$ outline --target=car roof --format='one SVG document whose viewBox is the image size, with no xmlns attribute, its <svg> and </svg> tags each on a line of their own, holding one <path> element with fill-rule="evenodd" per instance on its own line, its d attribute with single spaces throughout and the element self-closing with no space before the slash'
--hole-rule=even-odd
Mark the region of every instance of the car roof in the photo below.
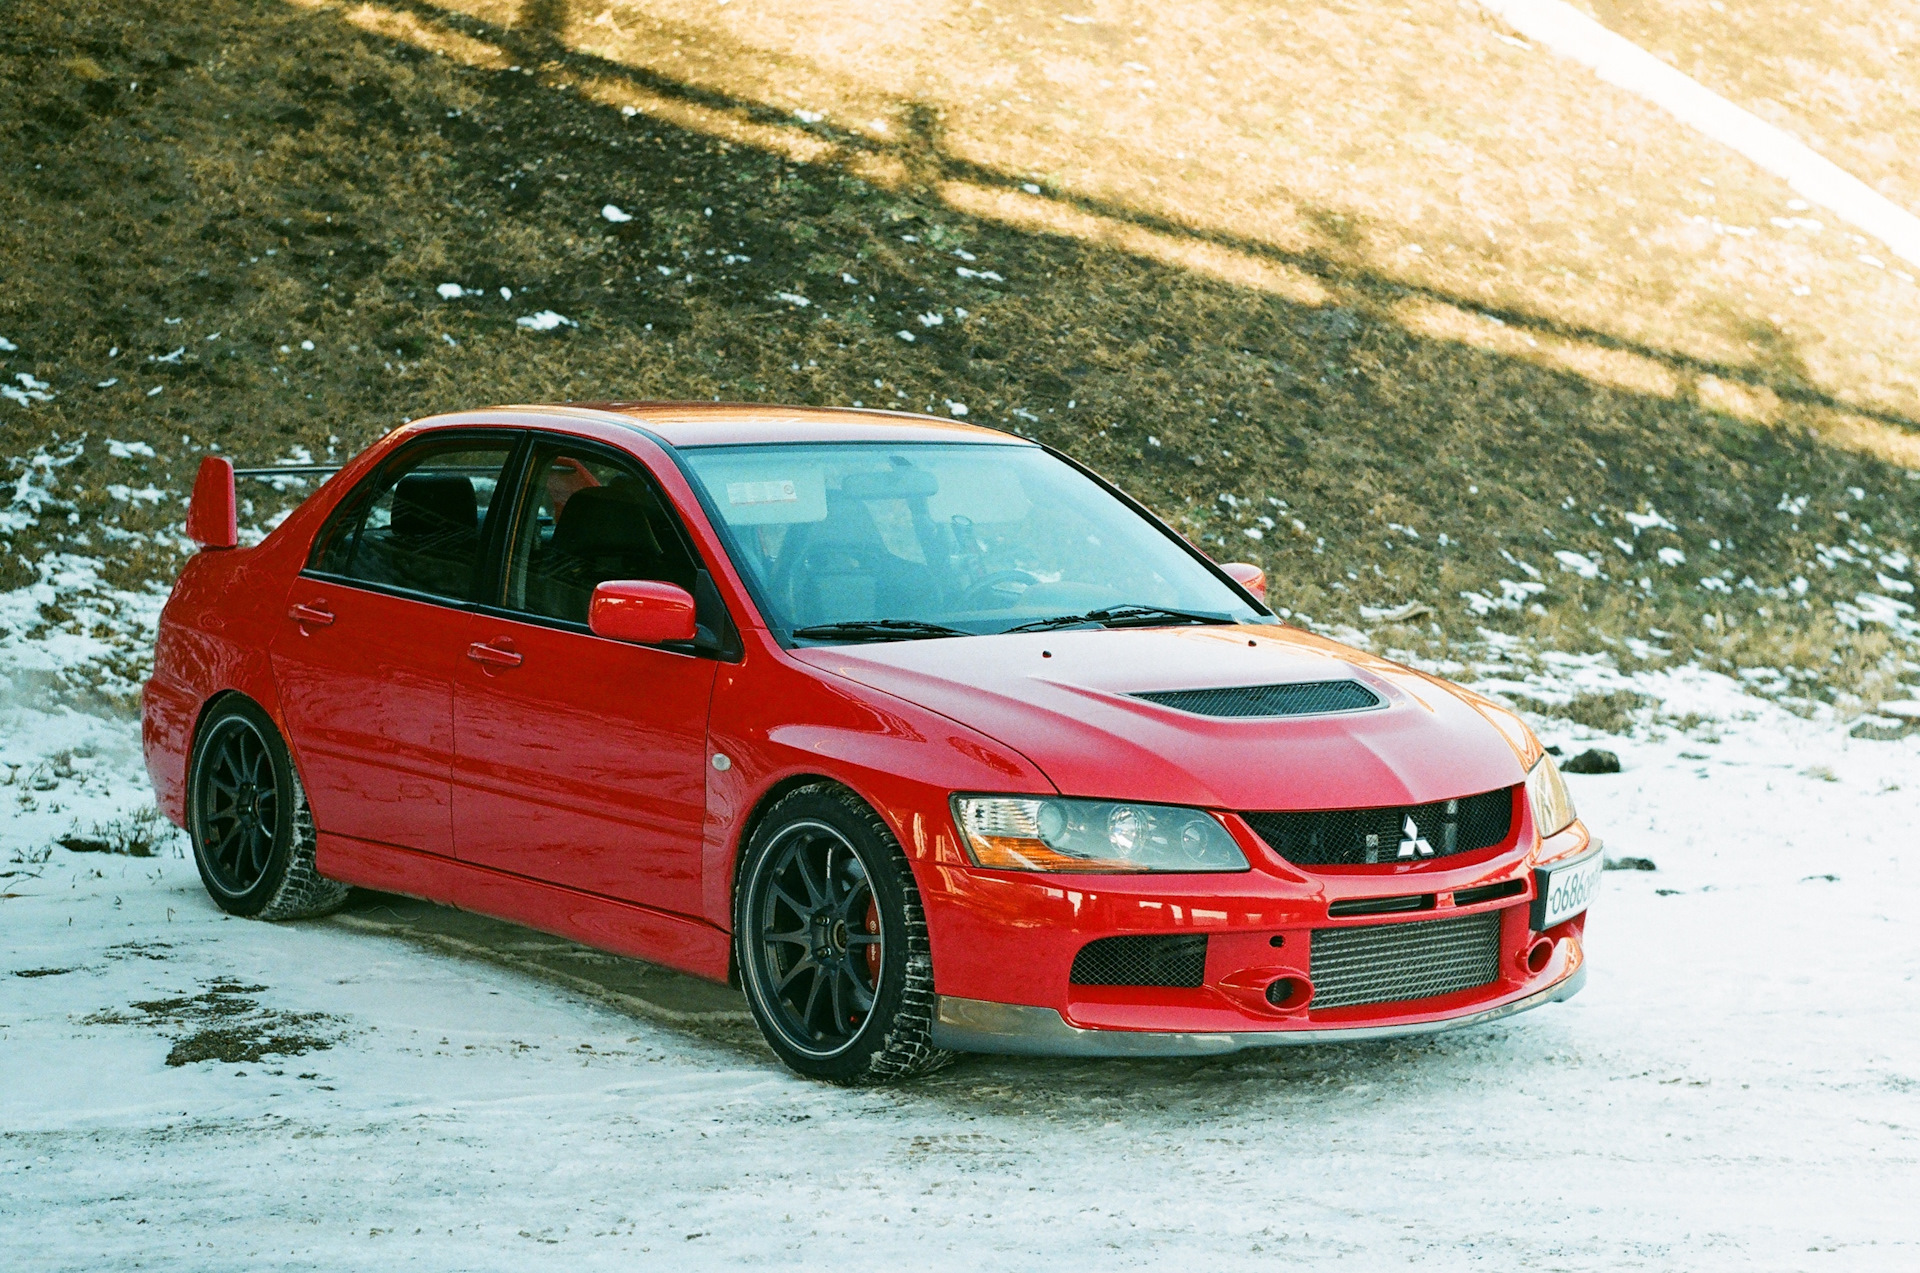
<svg viewBox="0 0 1920 1273">
<path fill-rule="evenodd" d="M 742 403 L 619 401 L 511 407 L 499 410 L 617 423 L 642 429 L 676 448 L 780 442 L 965 442 L 1033 445 L 1016 435 L 964 422 L 908 413 L 858 408 L 816 407 Z"/>
</svg>

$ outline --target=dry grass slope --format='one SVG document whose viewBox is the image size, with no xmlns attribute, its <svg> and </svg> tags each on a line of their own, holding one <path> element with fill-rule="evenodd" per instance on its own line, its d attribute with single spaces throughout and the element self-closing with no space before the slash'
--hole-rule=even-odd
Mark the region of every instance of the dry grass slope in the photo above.
<svg viewBox="0 0 1920 1273">
<path fill-rule="evenodd" d="M 246 458 L 346 455 L 405 417 L 486 401 L 662 396 L 897 405 L 1016 428 L 1075 453 L 1142 495 L 1216 555 L 1264 563 L 1278 603 L 1318 624 L 1375 624 L 1364 612 L 1424 600 L 1433 616 L 1378 630 L 1380 643 L 1437 654 L 1492 627 L 1566 649 L 1776 668 L 1775 691 L 1877 697 L 1912 666 L 1856 599 L 1902 582 L 1920 530 L 1920 402 L 1910 344 L 1920 292 L 1825 236 L 1739 235 L 1786 198 L 1766 182 L 1447 5 L 1393 12 L 1328 3 L 1286 12 L 1097 6 L 1098 22 L 1069 23 L 1016 6 L 933 6 L 849 43 L 871 6 L 831 5 L 806 32 L 695 5 L 333 3 L 22 0 L 0 18 L 0 263 L 4 375 L 46 384 L 52 400 L 0 404 L 0 448 L 19 484 L 33 455 L 89 440 L 30 518 L 17 498 L 0 561 L 0 589 L 32 580 L 52 551 L 103 556 L 129 584 L 175 569 L 179 504 L 138 499 L 147 484 L 181 494 L 204 445 Z M 550 309 L 576 324 L 537 332 L 515 321 Z"/>
</svg>

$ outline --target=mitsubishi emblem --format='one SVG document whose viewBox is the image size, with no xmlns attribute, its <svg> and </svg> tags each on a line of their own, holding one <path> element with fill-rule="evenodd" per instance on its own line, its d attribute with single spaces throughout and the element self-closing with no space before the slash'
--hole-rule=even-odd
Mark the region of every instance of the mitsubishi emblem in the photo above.
<svg viewBox="0 0 1920 1273">
<path fill-rule="evenodd" d="M 1410 815 L 1405 818 L 1403 829 L 1403 837 L 1398 848 L 1398 858 L 1403 859 L 1434 856 L 1434 850 L 1430 843 L 1421 835 L 1414 819 Z"/>
</svg>

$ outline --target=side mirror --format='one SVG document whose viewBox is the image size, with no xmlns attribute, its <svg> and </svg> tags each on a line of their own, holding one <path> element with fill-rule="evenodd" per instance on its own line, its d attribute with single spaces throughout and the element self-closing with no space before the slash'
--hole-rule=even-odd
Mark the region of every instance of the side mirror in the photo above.
<svg viewBox="0 0 1920 1273">
<path fill-rule="evenodd" d="M 1221 564 L 1220 569 L 1254 596 L 1264 601 L 1266 594 L 1266 577 L 1263 569 L 1254 564 L 1242 562 Z"/>
<path fill-rule="evenodd" d="M 228 458 L 207 455 L 202 461 L 193 487 L 186 519 L 186 533 L 192 541 L 206 549 L 231 549 L 237 545 L 237 505 L 234 467 Z"/>
<path fill-rule="evenodd" d="M 589 604 L 588 627 L 593 634 L 610 639 L 641 644 L 656 644 L 693 641 L 697 635 L 694 598 L 688 591 L 670 583 L 640 580 L 613 580 L 596 585 Z"/>
</svg>

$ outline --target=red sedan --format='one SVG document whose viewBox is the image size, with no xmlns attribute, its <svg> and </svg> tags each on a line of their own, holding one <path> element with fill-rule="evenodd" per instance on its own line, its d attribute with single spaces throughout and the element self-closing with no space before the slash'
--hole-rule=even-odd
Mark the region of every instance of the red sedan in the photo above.
<svg viewBox="0 0 1920 1273">
<path fill-rule="evenodd" d="M 144 748 L 162 808 L 189 831 L 206 889 L 230 913 L 272 919 L 322 914 L 358 885 L 465 907 L 741 987 L 771 1047 L 800 1073 L 845 1082 L 923 1073 L 957 1050 L 1092 1056 L 1202 1054 L 1254 1046 L 1393 1036 L 1488 1021 L 1574 994 L 1584 981 L 1583 926 L 1601 858 L 1544 749 L 1518 717 L 1468 690 L 1277 622 L 1255 567 L 1216 565 L 1129 497 L 1058 452 L 987 428 L 882 412 L 693 404 L 485 409 L 399 428 L 339 471 L 256 547 L 237 547 L 233 468 L 210 457 L 195 487 L 188 532 L 201 544 L 166 603 L 144 704 Z"/>
</svg>

